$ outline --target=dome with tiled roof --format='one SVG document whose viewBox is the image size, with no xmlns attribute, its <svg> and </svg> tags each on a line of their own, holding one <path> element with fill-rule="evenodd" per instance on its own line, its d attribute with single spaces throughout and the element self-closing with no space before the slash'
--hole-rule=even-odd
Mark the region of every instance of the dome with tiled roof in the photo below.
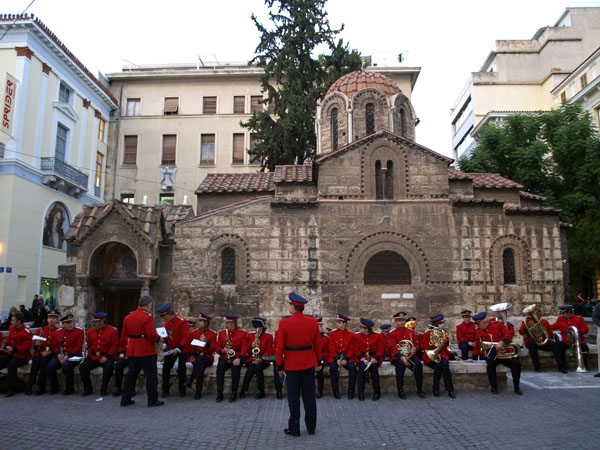
<svg viewBox="0 0 600 450">
<path fill-rule="evenodd" d="M 382 91 L 389 98 L 396 94 L 400 93 L 401 91 L 395 82 L 387 76 L 377 72 L 369 72 L 360 70 L 352 72 L 342 76 L 336 81 L 332 85 L 328 90 L 327 95 L 331 94 L 337 91 L 344 93 L 348 98 L 352 98 L 354 94 L 363 89 L 368 88 L 375 88 Z"/>
</svg>

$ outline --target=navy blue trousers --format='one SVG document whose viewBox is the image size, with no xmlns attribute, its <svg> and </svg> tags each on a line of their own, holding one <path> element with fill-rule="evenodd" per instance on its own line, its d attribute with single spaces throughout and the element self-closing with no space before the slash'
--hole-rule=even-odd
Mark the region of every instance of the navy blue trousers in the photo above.
<svg viewBox="0 0 600 450">
<path fill-rule="evenodd" d="M 300 396 L 301 394 L 305 412 L 305 422 L 308 432 L 314 433 L 317 421 L 317 412 L 315 386 L 315 369 L 312 367 L 304 370 L 290 371 L 286 371 L 286 380 L 288 401 L 290 412 L 290 417 L 288 423 L 288 427 L 293 434 L 300 434 Z"/>
</svg>

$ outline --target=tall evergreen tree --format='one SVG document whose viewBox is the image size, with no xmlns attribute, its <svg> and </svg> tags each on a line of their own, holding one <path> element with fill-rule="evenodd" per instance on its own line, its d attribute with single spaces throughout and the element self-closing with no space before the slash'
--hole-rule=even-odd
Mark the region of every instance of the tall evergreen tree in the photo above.
<svg viewBox="0 0 600 450">
<path fill-rule="evenodd" d="M 256 144 L 254 149 L 248 151 L 252 160 L 261 161 L 261 170 L 273 170 L 275 165 L 301 163 L 313 152 L 316 146 L 315 119 L 317 101 L 322 98 L 335 79 L 348 72 L 360 69 L 361 65 L 360 55 L 356 50 L 350 51 L 341 39 L 336 42 L 335 38 L 342 29 L 331 29 L 324 7 L 326 0 L 264 0 L 270 10 L 269 15 L 272 27 L 261 24 L 255 15 L 251 17 L 262 36 L 256 50 L 256 56 L 249 62 L 265 69 L 260 79 L 262 88 L 266 95 L 264 103 L 272 108 L 254 112 L 249 120 L 241 125 L 249 129 Z M 326 46 L 330 53 L 319 56 L 313 54 L 321 46 Z"/>
</svg>

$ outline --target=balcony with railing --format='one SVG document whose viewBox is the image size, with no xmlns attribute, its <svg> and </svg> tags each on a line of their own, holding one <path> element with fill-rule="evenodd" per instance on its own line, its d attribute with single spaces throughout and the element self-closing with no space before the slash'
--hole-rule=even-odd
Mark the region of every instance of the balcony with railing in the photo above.
<svg viewBox="0 0 600 450">
<path fill-rule="evenodd" d="M 88 175 L 81 171 L 71 166 L 60 159 L 53 157 L 41 157 L 41 170 L 45 175 L 42 182 L 47 185 L 65 192 L 77 198 L 87 191 L 88 183 Z"/>
</svg>

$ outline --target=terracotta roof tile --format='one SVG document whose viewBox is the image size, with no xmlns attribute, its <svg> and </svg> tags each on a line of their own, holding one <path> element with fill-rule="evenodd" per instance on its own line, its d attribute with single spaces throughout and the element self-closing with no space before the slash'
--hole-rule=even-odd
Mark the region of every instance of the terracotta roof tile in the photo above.
<svg viewBox="0 0 600 450">
<path fill-rule="evenodd" d="M 544 201 L 547 199 L 546 197 L 537 195 L 535 194 L 524 191 L 520 191 L 520 196 L 523 198 L 531 200 Z"/>
<path fill-rule="evenodd" d="M 208 174 L 204 180 L 195 192 L 196 194 L 213 193 L 250 192 L 265 192 L 274 191 L 273 176 L 273 172 L 260 172 L 256 173 L 234 174 Z"/>
<path fill-rule="evenodd" d="M 388 98 L 401 92 L 396 83 L 388 77 L 378 72 L 355 71 L 344 75 L 332 84 L 327 93 L 327 95 L 331 94 L 337 91 L 344 93 L 348 98 L 352 98 L 355 93 L 366 88 L 375 88 L 384 92 Z"/>
<path fill-rule="evenodd" d="M 524 213 L 530 212 L 528 213 L 559 213 L 561 209 L 557 209 L 550 207 L 529 207 L 512 206 L 504 208 L 507 213 L 523 212 Z"/>
<path fill-rule="evenodd" d="M 277 184 L 282 183 L 312 183 L 313 181 L 312 166 L 308 165 L 281 165 L 275 167 L 273 183 Z"/>
<path fill-rule="evenodd" d="M 478 188 L 523 188 L 523 186 L 513 181 L 503 177 L 495 173 L 468 173 L 460 171 L 451 167 L 449 167 L 448 173 L 449 179 L 469 179 L 473 180 L 473 187 Z"/>
</svg>

